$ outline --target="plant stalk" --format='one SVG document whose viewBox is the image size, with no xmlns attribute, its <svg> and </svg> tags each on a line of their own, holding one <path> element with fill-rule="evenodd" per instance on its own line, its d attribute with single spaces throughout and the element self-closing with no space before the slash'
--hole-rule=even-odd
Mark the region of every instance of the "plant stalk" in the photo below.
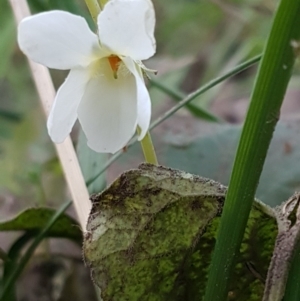
<svg viewBox="0 0 300 301">
<path fill-rule="evenodd" d="M 95 24 L 97 24 L 97 18 L 101 10 L 101 8 L 97 1 L 98 0 L 85 0 L 85 2 L 91 15 L 93 20 L 94 20 Z"/>
<path fill-rule="evenodd" d="M 149 131 L 148 131 L 143 139 L 140 141 L 145 159 L 146 162 L 149 163 L 156 165 L 158 165 L 158 163 L 154 147 L 152 141 L 151 136 Z M 137 133 L 140 134 L 141 132 L 141 130 L 138 126 L 137 128 Z"/>
</svg>

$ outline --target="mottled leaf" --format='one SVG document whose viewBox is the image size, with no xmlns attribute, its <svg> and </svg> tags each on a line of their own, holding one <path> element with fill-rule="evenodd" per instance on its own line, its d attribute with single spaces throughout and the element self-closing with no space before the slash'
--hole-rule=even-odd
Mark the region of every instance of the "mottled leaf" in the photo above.
<svg viewBox="0 0 300 301">
<path fill-rule="evenodd" d="M 104 192 L 93 197 L 93 205 L 84 240 L 84 253 L 86 261 L 91 268 L 93 279 L 101 289 L 103 301 L 174 300 L 199 300 L 204 293 L 207 274 L 226 191 L 226 187 L 214 181 L 169 168 L 144 164 L 139 169 L 125 172 Z M 258 202 L 254 203 L 232 281 L 228 300 L 261 300 L 266 275 L 277 231 L 276 223 L 272 209 Z"/>
<path fill-rule="evenodd" d="M 296 193 L 280 206 L 276 208 L 276 214 L 278 225 L 278 235 L 276 239 L 274 250 L 270 265 L 269 267 L 263 301 L 281 301 L 285 295 L 286 286 L 294 255 L 296 254 L 297 246 L 299 244 L 300 234 L 300 193 Z M 299 295 L 294 289 L 295 298 L 289 299 L 283 299 L 286 300 L 299 300 Z M 295 279 L 293 281 L 297 282 L 299 280 Z M 297 266 L 298 262 L 294 261 Z"/>
</svg>

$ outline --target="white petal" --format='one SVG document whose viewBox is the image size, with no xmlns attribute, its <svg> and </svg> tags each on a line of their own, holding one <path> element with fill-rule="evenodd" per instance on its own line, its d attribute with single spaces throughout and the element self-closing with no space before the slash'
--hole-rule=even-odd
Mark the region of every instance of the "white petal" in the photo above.
<svg viewBox="0 0 300 301">
<path fill-rule="evenodd" d="M 44 65 L 50 68 L 61 69 L 70 69 L 77 66 L 86 66 L 98 56 L 101 51 L 99 45 L 98 38 L 89 28 L 87 23 L 84 18 L 72 14 L 67 12 L 59 11 L 51 11 L 42 13 L 23 19 L 20 24 L 18 30 L 18 41 L 20 48 L 31 60 Z"/>
<path fill-rule="evenodd" d="M 107 59 L 102 59 L 99 64 L 98 69 L 98 74 L 88 83 L 87 88 L 78 110 L 78 118 L 82 126 L 84 132 L 87 138 L 89 147 L 98 152 L 102 152 L 115 153 L 126 145 L 135 132 L 137 123 L 137 103 L 135 77 L 128 72 L 119 74 L 117 79 L 113 78 L 113 73 Z"/>
<path fill-rule="evenodd" d="M 102 45 L 107 47 L 114 53 L 118 55 L 128 56 L 136 60 L 144 60 L 152 56 L 155 52 L 156 47 L 154 35 L 155 17 L 155 13 L 151 0 L 110 0 L 105 6 L 103 10 L 98 17 L 99 37 Z"/>
<path fill-rule="evenodd" d="M 56 143 L 60 143 L 64 141 L 67 136 L 71 131 L 74 124 L 77 118 L 77 113 L 78 107 L 84 93 L 86 85 L 88 81 L 89 77 L 87 70 L 82 68 L 72 69 L 69 74 L 65 81 L 58 91 L 53 105 L 47 121 L 48 132 L 52 140 Z"/>
<path fill-rule="evenodd" d="M 149 128 L 151 116 L 151 103 L 150 96 L 144 81 L 141 69 L 132 59 L 127 57 L 128 58 L 122 58 L 123 61 L 126 66 L 135 77 L 137 90 L 138 110 L 138 117 L 137 121 L 140 128 L 141 128 L 141 132 L 139 136 L 139 140 L 142 140 L 146 134 Z"/>
</svg>

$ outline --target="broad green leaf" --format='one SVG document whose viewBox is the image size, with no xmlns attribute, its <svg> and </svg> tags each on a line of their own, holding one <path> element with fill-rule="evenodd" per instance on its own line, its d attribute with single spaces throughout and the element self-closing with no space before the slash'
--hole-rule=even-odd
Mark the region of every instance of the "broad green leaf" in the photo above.
<svg viewBox="0 0 300 301">
<path fill-rule="evenodd" d="M 103 301 L 147 300 L 151 301 L 182 300 L 192 301 L 199 300 L 204 293 L 206 278 L 226 190 L 226 188 L 217 182 L 165 167 L 143 164 L 136 170 L 131 170 L 122 174 L 106 191 L 93 197 L 93 205 L 84 240 L 84 253 L 86 261 L 91 268 L 94 281 L 101 288 Z M 228 300 L 248 301 L 261 300 L 265 279 L 277 232 L 277 226 L 272 209 L 259 202 L 255 202 L 251 214 L 232 281 Z"/>
<path fill-rule="evenodd" d="M 178 136 L 168 137 L 169 143 L 160 154 L 160 162 L 168 166 L 185 170 L 192 173 L 201 173 L 202 176 L 214 179 L 226 185 L 228 184 L 234 158 L 241 131 L 241 126 L 223 126 L 213 133 L 213 134 L 198 138 L 193 141 L 188 143 L 180 142 Z M 300 170 L 297 165 L 300 159 L 300 143 L 299 120 L 285 122 L 279 122 L 276 128 L 270 147 L 258 187 L 256 195 L 259 199 L 270 206 L 274 207 L 281 204 L 284 200 L 288 199 L 295 191 L 299 190 L 299 183 L 296 179 L 300 178 Z"/>
<path fill-rule="evenodd" d="M 44 228 L 46 224 L 56 211 L 54 209 L 46 208 L 30 208 L 22 212 L 12 219 L 7 221 L 0 222 L 0 231 L 30 231 L 35 232 L 39 231 Z M 65 214 L 63 214 L 56 222 L 48 233 L 47 235 L 53 237 L 62 237 L 71 239 L 76 241 L 80 241 L 82 236 L 80 228 L 77 222 L 72 218 Z"/>
</svg>

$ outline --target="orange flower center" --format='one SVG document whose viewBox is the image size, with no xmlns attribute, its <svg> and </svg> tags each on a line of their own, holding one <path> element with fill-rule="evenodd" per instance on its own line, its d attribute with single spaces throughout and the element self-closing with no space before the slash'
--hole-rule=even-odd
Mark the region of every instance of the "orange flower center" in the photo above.
<svg viewBox="0 0 300 301">
<path fill-rule="evenodd" d="M 108 60 L 110 65 L 113 72 L 113 75 L 116 80 L 117 76 L 117 73 L 121 60 L 118 56 L 112 55 L 108 57 Z"/>
</svg>

